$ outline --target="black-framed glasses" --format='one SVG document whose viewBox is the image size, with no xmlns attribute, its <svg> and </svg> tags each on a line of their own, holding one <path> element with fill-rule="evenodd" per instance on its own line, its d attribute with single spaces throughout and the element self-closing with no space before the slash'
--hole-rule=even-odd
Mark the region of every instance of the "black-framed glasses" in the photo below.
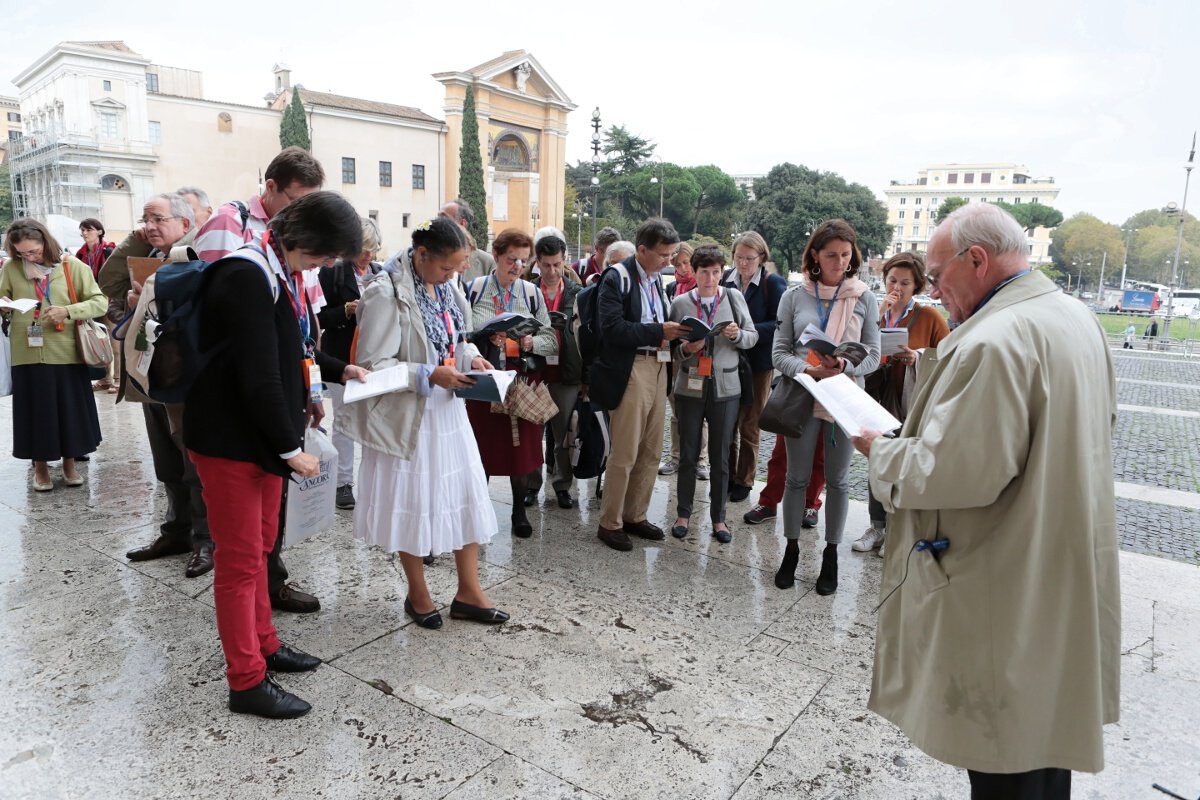
<svg viewBox="0 0 1200 800">
<path fill-rule="evenodd" d="M 144 217 L 138 220 L 139 224 L 145 225 L 148 224 L 163 225 L 169 220 L 182 218 L 178 216 L 170 216 L 152 215 L 154 216 Z"/>
</svg>

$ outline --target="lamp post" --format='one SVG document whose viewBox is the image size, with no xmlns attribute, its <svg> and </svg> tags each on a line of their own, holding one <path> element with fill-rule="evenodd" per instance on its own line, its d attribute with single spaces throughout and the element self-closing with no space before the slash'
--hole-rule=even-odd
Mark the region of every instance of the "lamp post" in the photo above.
<svg viewBox="0 0 1200 800">
<path fill-rule="evenodd" d="M 1133 228 L 1126 232 L 1125 255 L 1123 261 L 1121 277 L 1121 282 L 1119 288 L 1122 293 L 1122 301 L 1125 288 L 1125 282 L 1127 267 L 1129 250 L 1131 245 L 1132 239 L 1138 232 L 1139 228 Z"/>
<path fill-rule="evenodd" d="M 600 108 L 596 107 L 591 118 L 593 130 L 591 142 L 593 152 L 592 161 L 592 174 L 591 182 L 593 198 L 592 209 L 592 240 L 595 241 L 597 230 L 597 220 L 599 213 L 599 193 L 600 181 L 599 177 L 600 165 L 601 137 L 600 138 L 601 122 Z"/>
<path fill-rule="evenodd" d="M 1187 161 L 1184 166 L 1185 170 L 1185 188 L 1178 226 L 1177 243 L 1173 261 L 1171 282 L 1168 287 L 1168 298 L 1166 319 L 1164 323 L 1163 336 L 1169 338 L 1173 311 L 1175 288 L 1178 282 L 1178 271 L 1181 253 L 1183 230 L 1184 223 L 1186 219 L 1186 206 L 1191 172 L 1194 166 L 1196 146 L 1196 134 L 1194 131 L 1192 144 Z"/>
<path fill-rule="evenodd" d="M 573 215 L 577 221 L 577 260 L 582 262 L 583 258 L 582 235 L 582 226 L 584 218 L 588 216 L 586 209 L 587 201 L 587 197 L 577 197 L 575 201 L 575 209 Z"/>
<path fill-rule="evenodd" d="M 650 184 L 658 184 L 660 192 L 658 216 L 662 218 L 664 210 L 664 191 L 665 183 L 663 179 L 663 164 L 661 159 L 656 158 L 657 164 L 657 176 L 651 176 Z"/>
</svg>

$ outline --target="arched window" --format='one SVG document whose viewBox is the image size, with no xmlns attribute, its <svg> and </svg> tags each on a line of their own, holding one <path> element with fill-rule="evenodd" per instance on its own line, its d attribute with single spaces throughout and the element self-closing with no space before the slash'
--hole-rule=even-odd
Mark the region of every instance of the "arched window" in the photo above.
<svg viewBox="0 0 1200 800">
<path fill-rule="evenodd" d="M 128 183 L 126 179 L 118 175 L 112 174 L 105 174 L 101 180 L 101 189 L 107 191 L 128 191 Z"/>
<path fill-rule="evenodd" d="M 528 148 L 521 138 L 513 134 L 505 134 L 498 139 L 494 147 L 492 162 L 496 169 L 514 171 L 530 171 L 530 156 Z"/>
</svg>

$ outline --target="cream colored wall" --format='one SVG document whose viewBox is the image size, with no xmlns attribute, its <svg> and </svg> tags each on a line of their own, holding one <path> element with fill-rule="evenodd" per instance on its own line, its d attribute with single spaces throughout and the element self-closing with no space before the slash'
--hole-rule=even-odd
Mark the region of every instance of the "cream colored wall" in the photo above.
<svg viewBox="0 0 1200 800">
<path fill-rule="evenodd" d="M 435 216 L 446 194 L 442 173 L 442 134 L 435 130 L 422 129 L 384 121 L 375 121 L 361 116 L 349 117 L 318 108 L 310 117 L 310 130 L 314 154 L 326 170 L 326 188 L 343 193 L 362 217 L 375 209 L 383 240 L 384 255 L 406 247 L 411 243 L 411 231 L 416 225 Z M 342 157 L 355 158 L 356 184 L 342 184 Z M 379 186 L 379 161 L 390 161 L 392 165 L 392 187 Z M 425 167 L 425 190 L 412 189 L 412 168 L 415 163 Z M 404 226 L 404 213 L 409 215 L 408 226 Z"/>
<path fill-rule="evenodd" d="M 203 99 L 203 88 L 202 73 L 193 70 L 159 65 L 150 65 L 146 67 L 146 73 L 155 73 L 158 77 L 158 93 L 198 99 Z"/>
</svg>

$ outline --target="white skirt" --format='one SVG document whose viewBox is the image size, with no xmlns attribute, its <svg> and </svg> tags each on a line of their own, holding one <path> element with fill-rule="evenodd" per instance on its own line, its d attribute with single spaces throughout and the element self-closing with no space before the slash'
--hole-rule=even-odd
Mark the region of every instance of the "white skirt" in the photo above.
<svg viewBox="0 0 1200 800">
<path fill-rule="evenodd" d="M 467 544 L 487 544 L 497 532 L 498 526 L 476 441 L 469 422 L 464 401 L 446 390 L 435 386 L 432 395 L 427 398 L 412 459 L 407 461 L 364 445 L 359 472 L 359 492 L 354 513 L 355 536 L 389 551 L 421 556 L 457 551 Z"/>
</svg>

